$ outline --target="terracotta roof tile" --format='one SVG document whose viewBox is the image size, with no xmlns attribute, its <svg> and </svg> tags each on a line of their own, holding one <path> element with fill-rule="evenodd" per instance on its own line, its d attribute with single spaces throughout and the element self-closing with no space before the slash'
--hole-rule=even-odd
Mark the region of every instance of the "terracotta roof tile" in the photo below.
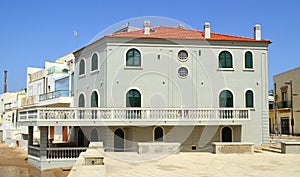
<svg viewBox="0 0 300 177">
<path fill-rule="evenodd" d="M 269 40 L 262 40 L 258 41 L 252 38 L 236 36 L 227 35 L 223 34 L 211 33 L 211 38 L 208 39 L 204 38 L 204 31 L 183 29 L 170 27 L 160 26 L 161 27 L 156 27 L 152 28 L 150 33 L 151 34 L 147 35 L 144 34 L 142 29 L 140 30 L 133 31 L 129 32 L 122 32 L 106 35 L 106 37 L 121 38 L 152 38 L 173 39 L 185 39 L 206 40 L 210 40 L 229 41 L 237 41 L 262 42 L 266 42 L 271 43 L 271 41 Z"/>
</svg>

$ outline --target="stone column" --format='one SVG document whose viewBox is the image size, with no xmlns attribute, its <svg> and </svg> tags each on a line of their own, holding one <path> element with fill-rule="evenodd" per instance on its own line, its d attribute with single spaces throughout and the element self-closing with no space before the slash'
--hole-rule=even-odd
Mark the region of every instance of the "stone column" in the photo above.
<svg viewBox="0 0 300 177">
<path fill-rule="evenodd" d="M 40 132 L 40 155 L 41 161 L 45 160 L 47 159 L 47 155 L 48 139 L 48 127 L 46 126 L 41 126 L 40 128 L 39 126 Z"/>
</svg>

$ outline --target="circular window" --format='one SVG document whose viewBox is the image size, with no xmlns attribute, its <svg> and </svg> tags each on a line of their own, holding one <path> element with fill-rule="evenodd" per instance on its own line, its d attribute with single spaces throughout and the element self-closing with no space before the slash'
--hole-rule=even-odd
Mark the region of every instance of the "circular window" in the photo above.
<svg viewBox="0 0 300 177">
<path fill-rule="evenodd" d="M 185 67 L 180 67 L 178 70 L 178 75 L 182 78 L 186 78 L 188 75 L 188 69 Z"/>
<path fill-rule="evenodd" d="M 188 57 L 188 52 L 184 50 L 182 50 L 178 52 L 178 57 L 180 61 L 186 61 Z"/>
</svg>

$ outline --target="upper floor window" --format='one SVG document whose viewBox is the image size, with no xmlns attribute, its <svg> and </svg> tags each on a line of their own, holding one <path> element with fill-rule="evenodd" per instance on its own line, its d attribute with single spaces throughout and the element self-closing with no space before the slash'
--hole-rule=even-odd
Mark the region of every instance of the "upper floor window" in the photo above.
<svg viewBox="0 0 300 177">
<path fill-rule="evenodd" d="M 188 52 L 184 50 L 182 50 L 178 52 L 178 57 L 180 61 L 186 61 L 188 57 Z"/>
<path fill-rule="evenodd" d="M 219 96 L 219 107 L 233 107 L 233 95 L 229 90 L 225 90 L 221 92 Z"/>
<path fill-rule="evenodd" d="M 92 57 L 92 62 L 90 63 L 92 63 L 91 67 L 91 71 L 99 70 L 98 69 L 98 56 L 95 52 Z"/>
<path fill-rule="evenodd" d="M 95 91 L 93 91 L 91 95 L 91 107 L 98 107 L 98 93 Z"/>
<path fill-rule="evenodd" d="M 85 74 L 85 60 L 83 59 L 81 59 L 79 65 L 79 75 L 81 75 Z"/>
<path fill-rule="evenodd" d="M 139 91 L 135 89 L 131 89 L 131 90 L 127 92 L 126 99 L 126 107 L 141 107 L 141 95 Z"/>
<path fill-rule="evenodd" d="M 219 55 L 219 68 L 233 68 L 232 56 L 230 52 L 226 51 L 222 51 Z"/>
<path fill-rule="evenodd" d="M 253 56 L 251 52 L 247 51 L 245 54 L 245 68 L 248 69 L 253 69 Z"/>
<path fill-rule="evenodd" d="M 85 107 L 85 98 L 83 94 L 80 94 L 78 102 L 78 107 Z"/>
<path fill-rule="evenodd" d="M 253 92 L 251 90 L 247 90 L 249 91 L 246 91 L 245 95 L 246 101 L 246 105 L 247 109 L 249 107 L 254 107 L 254 103 Z"/>
<path fill-rule="evenodd" d="M 137 66 L 141 66 L 141 56 L 140 52 L 136 49 L 131 49 L 127 51 L 126 56 L 126 66 L 132 66 L 136 67 Z"/>
</svg>

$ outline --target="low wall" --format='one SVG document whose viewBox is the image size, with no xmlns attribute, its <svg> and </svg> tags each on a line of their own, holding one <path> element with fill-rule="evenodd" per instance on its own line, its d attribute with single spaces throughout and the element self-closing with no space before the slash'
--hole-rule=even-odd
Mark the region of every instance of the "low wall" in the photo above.
<svg viewBox="0 0 300 177">
<path fill-rule="evenodd" d="M 212 145 L 213 145 L 213 149 L 212 149 L 214 154 L 228 154 L 232 153 L 245 154 L 243 153 L 253 154 L 254 152 L 254 143 L 240 142 L 231 142 L 227 143 L 221 142 L 213 142 Z"/>
<path fill-rule="evenodd" d="M 281 152 L 285 154 L 300 154 L 300 142 L 281 142 Z"/>
<path fill-rule="evenodd" d="M 138 145 L 138 153 L 141 154 L 149 154 L 166 153 L 173 153 L 178 154 L 180 151 L 180 143 L 162 142 L 139 142 Z"/>
</svg>

